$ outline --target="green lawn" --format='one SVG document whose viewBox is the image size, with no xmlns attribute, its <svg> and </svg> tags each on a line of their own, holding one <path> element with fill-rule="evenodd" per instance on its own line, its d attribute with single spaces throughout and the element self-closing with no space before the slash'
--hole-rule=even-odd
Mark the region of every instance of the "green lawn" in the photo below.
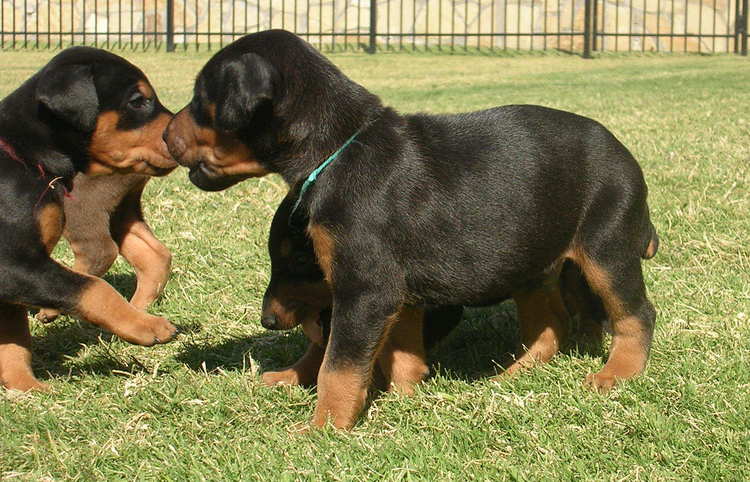
<svg viewBox="0 0 750 482">
<path fill-rule="evenodd" d="M 289 431 L 310 419 L 316 399 L 315 392 L 296 388 L 265 388 L 258 373 L 290 364 L 303 352 L 305 341 L 301 332 L 269 333 L 258 324 L 261 299 L 269 274 L 266 238 L 271 216 L 287 188 L 277 176 L 249 181 L 222 193 L 204 193 L 190 185 L 183 170 L 151 183 L 146 194 L 146 213 L 157 234 L 175 253 L 174 273 L 162 299 L 151 309 L 183 327 L 183 334 L 171 344 L 150 348 L 131 346 L 87 324 L 65 318 L 50 326 L 34 325 L 36 374 L 55 388 L 52 394 L 16 395 L 0 392 L 0 479 L 293 479 L 581 479 L 631 480 L 750 479 L 750 123 L 750 63 L 734 56 L 606 56 L 595 61 L 563 56 L 444 56 L 425 54 L 339 54 L 331 57 L 345 72 L 402 111 L 455 112 L 513 103 L 534 103 L 573 111 L 599 120 L 619 137 L 642 164 L 649 187 L 652 218 L 662 240 L 659 255 L 644 264 L 649 294 L 659 313 L 650 363 L 645 375 L 603 396 L 582 388 L 583 377 L 603 365 L 602 357 L 566 351 L 548 365 L 499 384 L 485 377 L 517 342 L 514 305 L 470 311 L 464 323 L 432 356 L 433 375 L 412 399 L 390 394 L 378 396 L 351 434 L 325 431 L 301 436 Z M 175 110 L 188 101 L 195 75 L 210 54 L 124 53 L 151 77 L 164 103 Z M 4 52 L 0 54 L 0 94 L 5 95 L 52 56 L 45 52 Z M 127 264 L 118 261 L 107 279 L 128 295 L 133 290 L 133 275 Z M 69 263 L 71 254 L 61 245 L 57 254 Z"/>
</svg>

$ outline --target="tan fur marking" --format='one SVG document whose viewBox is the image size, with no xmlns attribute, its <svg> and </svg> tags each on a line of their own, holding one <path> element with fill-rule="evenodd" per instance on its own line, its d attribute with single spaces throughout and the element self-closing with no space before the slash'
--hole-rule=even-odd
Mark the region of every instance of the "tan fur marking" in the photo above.
<svg viewBox="0 0 750 482">
<path fill-rule="evenodd" d="M 263 168 L 250 149 L 232 133 L 220 132 L 215 129 L 199 126 L 192 117 L 188 108 L 184 108 L 174 118 L 169 127 L 167 134 L 168 142 L 173 153 L 185 163 L 202 161 L 208 170 L 219 176 L 234 176 L 259 177 L 268 174 L 267 170 Z M 216 107 L 209 105 L 208 110 L 212 118 Z"/>
<path fill-rule="evenodd" d="M 313 243 L 315 253 L 317 261 L 326 280 L 329 284 L 332 283 L 332 268 L 334 257 L 335 242 L 333 237 L 325 226 L 311 224 L 308 228 L 308 233 Z"/>
<path fill-rule="evenodd" d="M 138 309 L 144 310 L 161 294 L 169 278 L 172 256 L 168 249 L 155 237 L 146 223 L 137 220 L 124 227 L 125 233 L 120 242 L 120 251 L 123 256 L 136 271 L 137 281 L 137 287 L 130 303 Z"/>
<path fill-rule="evenodd" d="M 586 383 L 601 392 L 605 392 L 612 388 L 618 381 L 630 378 L 644 372 L 648 356 L 643 341 L 647 336 L 642 329 L 642 321 L 635 317 L 630 316 L 613 323 L 614 332 L 608 360 L 600 372 L 587 376 Z"/>
<path fill-rule="evenodd" d="M 600 296 L 603 302 L 608 316 L 612 324 L 613 336 L 608 359 L 605 365 L 600 372 L 588 376 L 586 380 L 587 384 L 602 392 L 608 391 L 616 384 L 618 380 L 630 378 L 641 373 L 645 367 L 648 355 L 647 342 L 648 334 L 643 331 L 643 321 L 628 313 L 623 302 L 613 291 L 610 275 L 586 254 L 581 248 L 577 247 L 571 251 L 571 259 L 577 262 L 593 291 Z"/>
<path fill-rule="evenodd" d="M 550 285 L 530 292 L 526 291 L 514 293 L 513 297 L 517 307 L 521 337 L 522 350 L 518 354 L 515 361 L 507 367 L 501 376 L 510 375 L 522 369 L 531 367 L 538 364 L 548 362 L 558 351 L 564 339 L 568 321 L 568 316 L 561 297 L 558 285 Z"/>
<path fill-rule="evenodd" d="M 318 376 L 318 401 L 312 423 L 315 427 L 321 427 L 330 422 L 334 427 L 342 429 L 351 429 L 363 408 L 366 402 L 369 379 L 365 373 L 353 367 L 342 367 L 335 370 L 326 369 L 328 353 L 327 351 Z"/>
<path fill-rule="evenodd" d="M 317 319 L 319 312 L 331 306 L 331 295 L 330 290 L 324 282 L 318 283 L 303 283 L 297 284 L 281 283 L 277 285 L 264 304 L 263 316 L 275 315 L 279 323 L 278 329 L 290 329 L 311 318 Z"/>
<path fill-rule="evenodd" d="M 89 153 L 92 158 L 87 175 L 100 175 L 114 173 L 138 173 L 152 175 L 165 174 L 178 165 L 172 159 L 162 138 L 162 134 L 172 117 L 166 113 L 161 113 L 154 119 L 140 128 L 124 131 L 117 128 L 120 117 L 119 113 L 115 111 L 107 111 L 100 114 L 89 147 Z"/>
<path fill-rule="evenodd" d="M 74 313 L 132 343 L 146 346 L 150 346 L 157 343 L 165 343 L 171 340 L 176 334 L 176 328 L 165 319 L 153 316 L 139 310 L 131 305 L 109 285 L 99 278 L 89 277 L 90 281 L 84 290 L 75 308 Z"/>
<path fill-rule="evenodd" d="M 142 80 L 137 82 L 137 88 L 141 94 L 147 98 L 152 99 L 155 97 L 155 93 L 153 89 L 149 83 Z"/>
<path fill-rule="evenodd" d="M 387 385 L 387 390 L 395 390 L 407 395 L 413 394 L 415 385 L 423 380 L 429 374 L 429 369 L 426 363 L 426 356 L 423 339 L 424 309 L 405 306 L 400 310 L 377 359 Z"/>
<path fill-rule="evenodd" d="M 653 258 L 656 254 L 658 247 L 657 243 L 652 239 L 653 240 L 650 240 L 645 253 L 645 258 L 648 259 Z"/>
<path fill-rule="evenodd" d="M 613 319 L 618 319 L 627 316 L 622 302 L 612 289 L 611 277 L 609 273 L 602 268 L 583 251 L 579 246 L 569 252 L 568 256 L 577 263 L 593 291 L 601 297 L 608 315 Z"/>
<path fill-rule="evenodd" d="M 0 384 L 7 388 L 21 391 L 38 390 L 44 391 L 48 390 L 49 386 L 40 382 L 34 377 L 31 366 L 31 345 L 32 339 L 30 333 L 25 308 L 9 305 L 0 305 Z"/>
<path fill-rule="evenodd" d="M 63 208 L 59 204 L 53 203 L 47 203 L 40 207 L 36 216 L 41 236 L 41 240 L 46 249 L 47 253 L 50 254 L 58 242 L 63 232 L 64 224 L 64 219 Z"/>
</svg>

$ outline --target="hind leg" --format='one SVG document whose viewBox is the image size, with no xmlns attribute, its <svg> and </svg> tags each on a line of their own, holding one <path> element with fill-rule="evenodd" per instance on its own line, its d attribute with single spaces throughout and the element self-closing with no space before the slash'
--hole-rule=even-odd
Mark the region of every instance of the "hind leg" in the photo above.
<svg viewBox="0 0 750 482">
<path fill-rule="evenodd" d="M 22 391 L 35 390 L 49 390 L 48 385 L 41 383 L 34 377 L 31 366 L 31 338 L 26 310 L 22 307 L 8 304 L 0 304 L 0 384 L 8 388 Z"/>
<path fill-rule="evenodd" d="M 538 364 L 548 362 L 558 351 L 564 341 L 568 325 L 568 315 L 564 305 L 560 291 L 559 284 L 556 280 L 536 289 L 518 292 L 513 295 L 517 308 L 518 314 L 522 348 L 513 363 L 509 365 L 500 377 L 513 374 L 522 369 Z"/>
<path fill-rule="evenodd" d="M 598 372 L 587 377 L 586 383 L 599 391 L 608 391 L 620 380 L 627 379 L 642 373 L 645 368 L 653 334 L 656 314 L 652 305 L 646 296 L 640 261 L 636 256 L 631 259 L 613 259 L 602 254 L 590 253 L 578 248 L 574 258 L 579 265 L 592 289 L 601 299 L 612 325 L 612 341 L 609 357 L 604 367 Z M 613 248 L 610 253 L 621 252 Z"/>
</svg>

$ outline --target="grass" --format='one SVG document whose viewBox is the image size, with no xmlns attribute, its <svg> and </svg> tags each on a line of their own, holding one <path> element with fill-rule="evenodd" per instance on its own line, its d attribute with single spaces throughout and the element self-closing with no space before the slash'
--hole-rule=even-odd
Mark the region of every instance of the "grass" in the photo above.
<svg viewBox="0 0 750 482">
<path fill-rule="evenodd" d="M 33 325 L 36 374 L 54 387 L 54 394 L 0 396 L 0 478 L 41 479 L 390 479 L 594 479 L 619 480 L 750 479 L 750 195 L 750 78 L 747 59 L 730 56 L 607 56 L 590 62 L 576 57 L 542 56 L 512 58 L 389 54 L 336 54 L 331 57 L 343 70 L 402 111 L 456 112 L 512 103 L 542 104 L 590 116 L 607 125 L 640 160 L 649 185 L 652 215 L 662 240 L 658 256 L 643 264 L 650 295 L 659 312 L 650 363 L 645 375 L 602 397 L 581 387 L 582 378 L 602 365 L 603 358 L 567 350 L 546 366 L 498 384 L 483 377 L 517 341 L 514 305 L 471 311 L 462 325 L 432 356 L 434 376 L 420 387 L 415 398 L 379 395 L 351 434 L 326 431 L 302 436 L 290 434 L 291 428 L 310 419 L 316 398 L 313 390 L 262 387 L 258 373 L 290 364 L 303 352 L 305 341 L 301 333 L 266 333 L 258 323 L 262 294 L 269 275 L 266 240 L 271 214 L 287 189 L 278 177 L 251 180 L 222 193 L 204 193 L 191 186 L 182 170 L 150 184 L 146 193 L 146 214 L 157 235 L 175 252 L 174 273 L 162 299 L 151 309 L 180 325 L 185 333 L 171 344 L 148 349 L 131 346 L 87 324 L 65 318 L 50 326 Z M 194 76 L 210 54 L 125 53 L 148 73 L 165 104 L 176 110 L 188 101 Z M 1 53 L 0 94 L 5 95 L 52 56 L 47 52 Z M 133 291 L 133 274 L 126 264 L 118 262 L 106 278 L 127 295 Z M 56 254 L 69 263 L 71 254 L 61 245 Z"/>
</svg>

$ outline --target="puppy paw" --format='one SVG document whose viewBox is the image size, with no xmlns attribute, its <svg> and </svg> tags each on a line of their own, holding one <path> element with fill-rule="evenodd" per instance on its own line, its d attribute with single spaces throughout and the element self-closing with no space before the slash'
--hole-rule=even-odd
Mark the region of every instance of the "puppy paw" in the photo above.
<svg viewBox="0 0 750 482">
<path fill-rule="evenodd" d="M 262 380 L 264 384 L 268 386 L 287 385 L 300 385 L 300 378 L 298 372 L 292 369 L 286 369 L 286 370 L 271 372 L 267 372 L 262 375 Z"/>
<path fill-rule="evenodd" d="M 584 381 L 584 385 L 589 387 L 600 393 L 606 393 L 612 389 L 618 382 L 618 378 L 613 375 L 606 373 L 600 372 L 588 375 Z"/>
<path fill-rule="evenodd" d="M 177 334 L 177 329 L 174 325 L 164 318 L 152 316 L 148 315 L 144 320 L 125 329 L 120 331 L 116 334 L 128 342 L 144 346 L 152 346 L 156 344 L 163 344 L 172 340 Z"/>
<path fill-rule="evenodd" d="M 49 392 L 52 390 L 50 385 L 43 383 L 32 377 L 29 377 L 21 379 L 9 380 L 4 383 L 6 389 L 21 392 Z"/>
<path fill-rule="evenodd" d="M 47 308 L 43 308 L 35 315 L 35 319 L 43 323 L 50 323 L 56 320 L 61 314 L 59 310 L 51 309 Z"/>
</svg>

